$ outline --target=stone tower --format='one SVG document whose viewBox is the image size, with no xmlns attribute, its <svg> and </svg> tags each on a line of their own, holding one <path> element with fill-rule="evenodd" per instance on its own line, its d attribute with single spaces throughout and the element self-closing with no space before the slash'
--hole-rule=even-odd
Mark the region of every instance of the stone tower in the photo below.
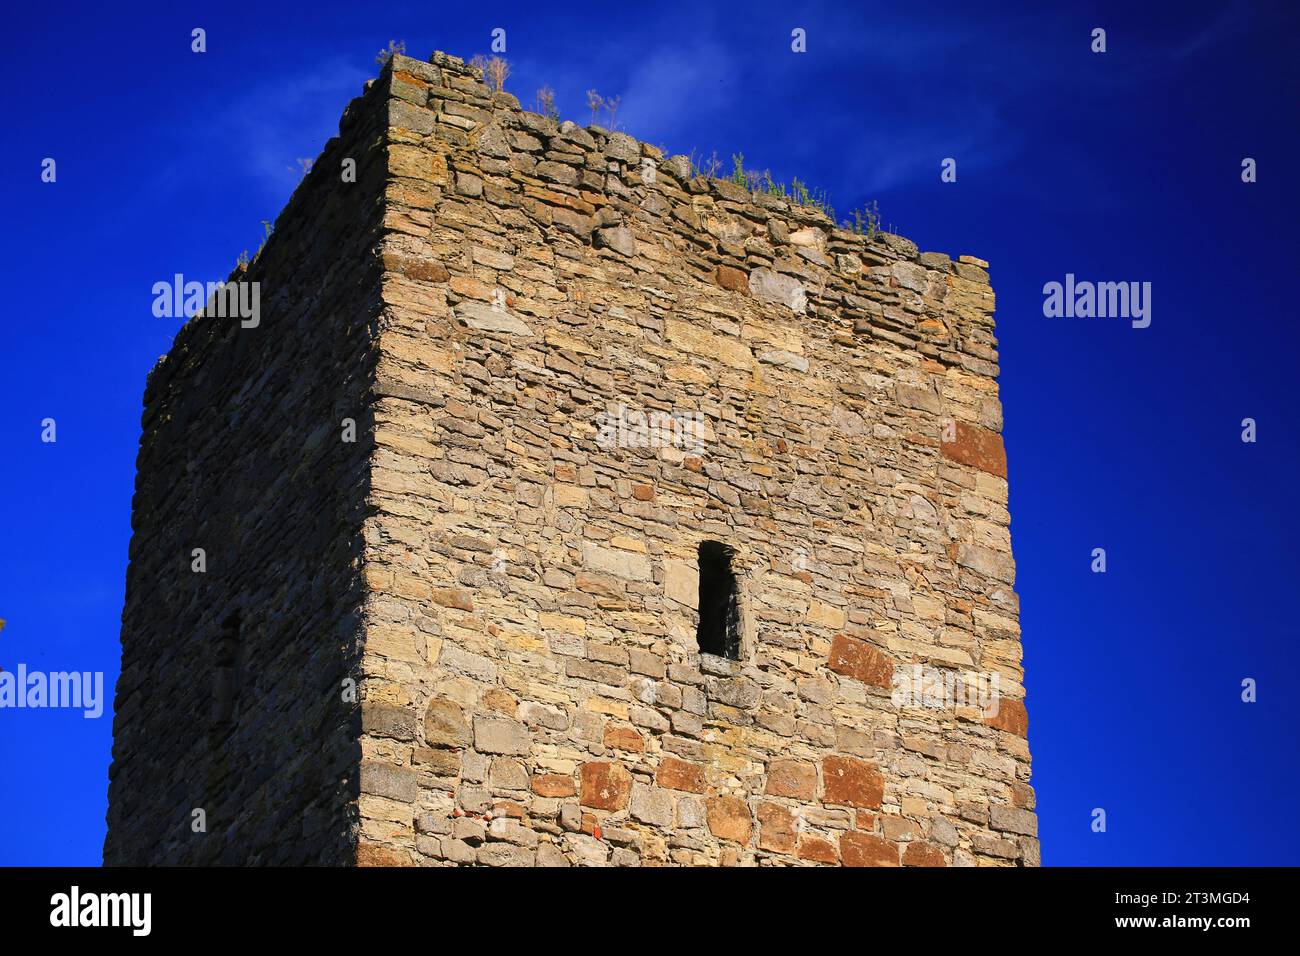
<svg viewBox="0 0 1300 956">
<path fill-rule="evenodd" d="M 692 174 L 691 164 L 619 133 L 551 121 L 490 90 L 459 59 L 436 53 L 428 63 L 397 55 L 353 104 L 251 264 L 230 278 L 261 297 L 256 323 L 209 313 L 188 320 L 146 384 L 104 857 L 108 863 L 1034 865 L 1038 860 L 990 289 L 985 261 L 919 252 L 907 239 L 839 230 L 819 209 Z"/>
</svg>

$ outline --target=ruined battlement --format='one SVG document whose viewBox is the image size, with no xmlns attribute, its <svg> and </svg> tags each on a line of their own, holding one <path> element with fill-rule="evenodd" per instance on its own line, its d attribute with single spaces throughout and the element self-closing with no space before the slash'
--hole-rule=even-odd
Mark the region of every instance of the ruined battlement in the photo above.
<svg viewBox="0 0 1300 956">
<path fill-rule="evenodd" d="M 489 91 L 475 68 L 437 52 L 428 64 L 399 54 L 389 63 L 380 82 L 389 84 L 389 126 L 416 136 L 436 135 L 452 146 L 474 146 L 497 172 L 526 180 L 523 207 L 547 207 L 559 235 L 614 250 L 626 238 L 610 220 L 609 198 L 635 196 L 637 184 L 648 186 L 643 216 L 660 219 L 683 239 L 689 262 L 726 289 L 741 281 L 730 269 L 761 270 L 754 293 L 820 318 L 832 312 L 856 334 L 872 333 L 914 344 L 920 355 L 996 378 L 996 343 L 992 335 L 994 300 L 985 261 L 972 257 L 919 252 L 910 240 L 886 232 L 868 236 L 838 227 L 822 210 L 771 194 L 754 193 L 728 180 L 692 176 L 691 160 L 683 154 L 664 158 L 660 149 L 623 133 L 553 121 L 522 109 L 513 95 Z"/>
</svg>

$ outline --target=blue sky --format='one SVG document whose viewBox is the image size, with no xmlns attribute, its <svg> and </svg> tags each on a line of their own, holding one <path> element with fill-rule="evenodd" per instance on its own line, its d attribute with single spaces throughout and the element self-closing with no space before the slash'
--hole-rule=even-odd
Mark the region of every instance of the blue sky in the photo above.
<svg viewBox="0 0 1300 956">
<path fill-rule="evenodd" d="M 548 83 L 564 117 L 586 122 L 585 90 L 621 97 L 620 125 L 671 152 L 744 153 L 747 165 L 826 189 L 841 214 L 869 200 L 920 248 L 989 259 L 998 305 L 1005 429 L 1044 864 L 1300 864 L 1291 809 L 1299 782 L 1295 738 L 1297 517 L 1286 488 L 1297 473 L 1296 183 L 1299 16 L 1288 3 L 1051 4 L 806 4 L 758 2 L 739 4 L 464 5 L 327 3 L 257 5 L 28 5 L 8 12 L 0 74 L 8 96 L 0 164 L 8 226 L 0 236 L 7 276 L 0 407 L 0 667 L 100 671 L 115 680 L 141 401 L 146 371 L 168 347 L 179 323 L 151 315 L 151 285 L 174 275 L 224 278 L 241 250 L 253 251 L 297 182 L 297 159 L 316 156 L 389 39 L 404 39 L 410 55 L 487 53 L 493 28 L 504 27 L 514 75 L 506 85 L 527 104 Z M 103 839 L 112 715 L 89 721 L 76 711 L 0 711 L 0 864 L 97 864 Z M 1042 286 L 1069 273 L 1082 279 L 1152 283 L 1152 326 L 1139 330 L 1120 320 L 1044 318 Z M 1258 183 L 1241 182 L 1242 157 L 1258 160 Z M 190 52 L 192 28 L 206 28 L 208 53 Z M 1093 548 L 1107 549 L 1108 573 L 1089 571 Z M 792 28 L 807 30 L 807 54 L 790 52 Z M 1242 418 L 1258 420 L 1258 442 L 1240 441 Z M 1094 27 L 1107 29 L 1107 53 L 1089 52 Z M 39 181 L 43 158 L 57 159 L 57 183 Z M 957 183 L 939 181 L 943 158 L 957 159 Z M 1258 680 L 1258 703 L 1239 700 L 1245 677 Z M 57 443 L 40 442 L 43 418 L 57 420 Z M 1107 833 L 1090 831 L 1096 807 L 1107 810 Z"/>
</svg>

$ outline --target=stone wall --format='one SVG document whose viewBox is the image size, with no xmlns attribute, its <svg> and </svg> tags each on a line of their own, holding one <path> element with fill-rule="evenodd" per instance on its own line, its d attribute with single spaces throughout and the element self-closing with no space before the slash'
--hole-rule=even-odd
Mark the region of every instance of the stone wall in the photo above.
<svg viewBox="0 0 1300 956">
<path fill-rule="evenodd" d="M 815 210 L 692 175 L 689 163 L 623 135 L 530 115 L 452 56 L 397 57 L 353 105 L 242 280 L 262 283 L 261 326 L 207 316 L 188 321 L 146 388 L 117 704 L 107 863 L 1030 865 L 1038 863 L 992 314 L 986 262 L 924 252 L 898 236 L 848 234 Z M 699 546 L 709 540 L 733 548 L 741 619 L 739 660 L 700 654 L 696 642 Z M 917 666 L 998 676 L 998 710 L 891 701 L 892 678 Z M 234 689 L 229 720 L 214 720 L 214 700 Z M 190 569 L 197 547 L 206 549 L 207 572 Z M 196 808 L 206 811 L 207 834 L 191 829 Z M 356 441 L 343 440 L 343 419 L 356 421 Z M 355 158 L 356 182 L 339 174 Z"/>
<path fill-rule="evenodd" d="M 361 863 L 1002 865 L 1038 863 L 999 400 L 992 292 L 983 260 L 921 252 L 900 236 L 845 233 L 817 211 L 691 174 L 689 163 L 621 134 L 551 122 L 490 91 L 459 60 L 436 53 L 429 64 L 398 56 L 382 75 L 389 138 L 381 247 L 383 312 L 374 390 L 374 454 L 367 505 L 358 859 Z M 743 623 L 740 661 L 702 655 L 696 650 L 697 548 L 706 539 L 735 548 Z M 891 678 L 916 666 L 997 676 L 1002 701 L 995 715 L 971 706 L 900 706 L 891 701 Z M 690 441 L 610 442 L 611 415 L 637 425 L 650 412 L 698 423 Z"/>
<path fill-rule="evenodd" d="M 302 864 L 353 861 L 360 708 L 344 699 L 343 680 L 358 673 L 361 533 L 373 446 L 368 397 L 373 378 L 379 299 L 375 249 L 385 172 L 382 94 L 374 89 L 348 109 L 333 140 L 277 221 L 275 232 L 250 266 L 229 278 L 261 285 L 259 325 L 208 315 L 189 319 L 150 376 L 145 393 L 122 637 L 123 665 L 117 688 L 105 863 L 111 864 Z M 214 721 L 214 698 L 225 692 L 230 700 L 230 720 Z M 343 158 L 356 159 L 356 183 L 342 184 Z M 357 421 L 357 441 L 341 441 L 343 418 Z M 195 548 L 203 549 L 206 571 L 193 571 Z M 202 809 L 207 832 L 194 832 Z"/>
</svg>

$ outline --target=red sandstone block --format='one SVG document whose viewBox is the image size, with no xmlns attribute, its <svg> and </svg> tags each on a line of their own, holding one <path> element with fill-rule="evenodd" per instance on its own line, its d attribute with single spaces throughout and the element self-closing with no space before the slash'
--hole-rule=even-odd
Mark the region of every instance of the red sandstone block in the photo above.
<svg viewBox="0 0 1300 956">
<path fill-rule="evenodd" d="M 841 634 L 834 637 L 828 660 L 828 666 L 830 670 L 869 685 L 888 689 L 893 685 L 894 663 L 887 655 L 863 641 Z"/>
<path fill-rule="evenodd" d="M 704 793 L 706 788 L 705 772 L 702 766 L 666 756 L 659 765 L 656 776 L 656 781 L 659 786 L 665 788 L 696 793 Z"/>
<path fill-rule="evenodd" d="M 492 812 L 494 818 L 499 817 L 506 817 L 520 820 L 524 819 L 526 812 L 524 806 L 514 801 L 498 801 L 493 805 Z"/>
<path fill-rule="evenodd" d="M 543 797 L 564 797 L 573 796 L 576 792 L 575 784 L 571 776 L 558 774 L 537 774 L 532 777 L 531 785 L 534 792 Z"/>
<path fill-rule="evenodd" d="M 782 806 L 771 803 L 764 803 L 759 806 L 757 813 L 760 829 L 758 844 L 759 848 L 781 853 L 794 853 L 796 846 L 795 819 L 793 814 Z"/>
<path fill-rule="evenodd" d="M 815 798 L 817 777 L 815 765 L 806 761 L 790 760 L 773 760 L 768 766 L 765 793 L 769 795 L 811 800 Z"/>
<path fill-rule="evenodd" d="M 357 847 L 357 867 L 405 867 L 414 865 L 408 852 L 388 847 L 367 843 L 359 843 Z"/>
<path fill-rule="evenodd" d="M 398 273 L 414 279 L 433 282 L 445 282 L 450 278 L 450 274 L 444 265 L 439 262 L 391 252 L 386 252 L 383 257 L 384 268 L 388 271 Z"/>
<path fill-rule="evenodd" d="M 1010 784 L 1012 804 L 1018 808 L 1031 810 L 1035 808 L 1035 794 L 1031 785 L 1017 782 Z"/>
<path fill-rule="evenodd" d="M 713 835 L 721 839 L 730 840 L 743 844 L 748 843 L 752 832 L 752 820 L 748 805 L 744 799 L 730 796 L 710 797 L 706 802 L 706 811 L 708 826 Z"/>
<path fill-rule="evenodd" d="M 1023 737 L 1027 737 L 1028 715 L 1023 701 L 1004 698 L 999 698 L 997 713 L 985 718 L 985 724 Z"/>
<path fill-rule="evenodd" d="M 467 611 L 474 611 L 471 593 L 462 589 L 447 588 L 445 589 L 433 589 L 432 600 L 439 605 L 455 608 Z"/>
<path fill-rule="evenodd" d="M 925 842 L 915 841 L 908 844 L 903 855 L 902 861 L 904 866 L 931 867 L 946 867 L 946 861 L 943 853 L 939 848 Z"/>
<path fill-rule="evenodd" d="M 828 864 L 835 864 L 839 862 L 839 854 L 835 844 L 828 840 L 819 837 L 809 836 L 804 836 L 799 839 L 798 850 L 798 858 Z"/>
<path fill-rule="evenodd" d="M 597 809 L 610 810 L 620 810 L 626 807 L 630 798 L 632 779 L 630 772 L 619 762 L 591 762 L 583 764 L 580 768 L 581 787 L 580 792 L 580 805 Z"/>
<path fill-rule="evenodd" d="M 430 87 L 430 83 L 410 73 L 403 71 L 394 70 L 392 75 L 394 80 L 398 80 L 411 85 L 426 89 Z"/>
<path fill-rule="evenodd" d="M 953 441 L 941 441 L 941 453 L 951 460 L 974 467 L 1000 477 L 1007 478 L 1007 463 L 1004 445 L 1000 434 L 981 427 L 957 421 L 955 425 L 955 437 Z"/>
<path fill-rule="evenodd" d="M 715 272 L 715 277 L 718 285 L 726 289 L 748 295 L 748 276 L 743 271 L 733 267 L 724 265 L 717 265 Z"/>
<path fill-rule="evenodd" d="M 823 759 L 824 799 L 827 804 L 860 808 L 879 809 L 883 798 L 883 777 L 873 764 L 854 758 L 842 756 L 829 756 Z"/>
<path fill-rule="evenodd" d="M 840 838 L 840 848 L 843 865 L 847 867 L 899 867 L 899 852 L 897 846 L 873 835 L 849 831 L 842 834 Z"/>
<path fill-rule="evenodd" d="M 630 728 L 614 726 L 606 726 L 604 733 L 604 744 L 612 748 L 625 751 L 639 753 L 644 751 L 644 739 L 640 733 Z"/>
</svg>

